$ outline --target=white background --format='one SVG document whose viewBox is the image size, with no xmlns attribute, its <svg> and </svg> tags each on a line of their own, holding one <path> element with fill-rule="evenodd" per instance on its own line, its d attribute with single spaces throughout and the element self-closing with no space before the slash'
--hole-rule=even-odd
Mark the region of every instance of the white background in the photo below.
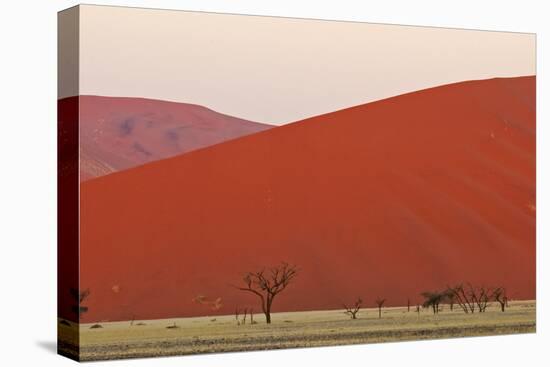
<svg viewBox="0 0 550 367">
<path fill-rule="evenodd" d="M 0 244 L 0 366 L 62 366 L 74 363 L 55 354 L 56 326 L 56 25 L 56 12 L 77 3 L 63 0 L 3 1 L 0 10 Z M 412 366 L 531 366 L 548 365 L 550 360 L 548 270 L 541 265 L 548 264 L 549 216 L 549 150 L 548 103 L 548 79 L 545 67 L 548 63 L 549 38 L 547 1 L 478 1 L 424 1 L 420 0 L 386 1 L 326 1 L 272 0 L 268 1 L 208 0 L 173 0 L 125 1 L 96 1 L 96 4 L 125 5 L 265 15 L 272 15 L 481 29 L 536 32 L 538 47 L 538 112 L 537 143 L 538 169 L 537 228 L 538 314 L 536 335 L 492 337 L 292 350 L 104 362 L 108 365 L 163 366 L 273 366 L 307 364 L 324 365 L 351 364 L 385 366 L 401 365 Z"/>
</svg>

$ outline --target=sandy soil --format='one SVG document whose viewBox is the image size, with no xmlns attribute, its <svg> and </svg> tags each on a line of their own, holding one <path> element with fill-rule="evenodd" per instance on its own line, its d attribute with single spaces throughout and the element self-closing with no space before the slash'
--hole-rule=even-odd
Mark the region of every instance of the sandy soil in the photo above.
<svg viewBox="0 0 550 367">
<path fill-rule="evenodd" d="M 485 313 L 466 314 L 457 306 L 452 312 L 446 304 L 437 316 L 425 308 L 418 314 L 412 306 L 408 313 L 406 307 L 384 308 L 381 320 L 376 309 L 361 310 L 357 320 L 352 320 L 340 310 L 279 313 L 272 314 L 273 324 L 267 325 L 262 315 L 254 315 L 255 324 L 237 324 L 234 316 L 203 317 L 102 323 L 100 327 L 92 328 L 93 324 L 80 324 L 80 360 L 96 360 L 190 354 L 322 346 L 444 338 L 523 333 L 535 332 L 536 301 L 515 301 L 503 314 L 496 305 L 491 305 Z M 59 321 L 60 353 L 74 356 L 77 350 L 78 328 L 75 324 L 67 325 Z"/>
</svg>

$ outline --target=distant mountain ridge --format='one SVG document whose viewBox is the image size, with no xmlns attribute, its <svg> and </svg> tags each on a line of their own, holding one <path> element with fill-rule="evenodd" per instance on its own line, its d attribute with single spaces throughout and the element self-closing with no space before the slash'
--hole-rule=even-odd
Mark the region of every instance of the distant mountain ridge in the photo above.
<svg viewBox="0 0 550 367">
<path fill-rule="evenodd" d="M 80 128 L 80 175 L 81 181 L 134 167 L 143 164 L 170 157 L 271 128 L 271 125 L 257 123 L 222 114 L 202 106 L 197 105 L 140 98 L 90 96 L 70 97 L 79 98 Z M 60 109 L 66 103 L 70 103 L 70 99 L 60 100 Z"/>
</svg>

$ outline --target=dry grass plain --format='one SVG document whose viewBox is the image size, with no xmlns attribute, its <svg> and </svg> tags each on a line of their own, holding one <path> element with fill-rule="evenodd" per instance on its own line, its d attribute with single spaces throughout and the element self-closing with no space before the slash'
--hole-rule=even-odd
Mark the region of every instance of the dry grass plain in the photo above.
<svg viewBox="0 0 550 367">
<path fill-rule="evenodd" d="M 535 333 L 536 317 L 536 301 L 516 301 L 503 313 L 496 304 L 490 305 L 485 313 L 466 314 L 457 306 L 452 312 L 446 304 L 438 316 L 425 308 L 418 314 L 413 306 L 408 313 L 406 307 L 384 308 L 380 320 L 377 309 L 361 309 L 356 320 L 352 320 L 340 310 L 279 313 L 272 314 L 272 325 L 266 325 L 262 314 L 254 314 L 255 324 L 238 325 L 234 316 L 225 316 L 133 321 L 101 323 L 102 328 L 91 328 L 92 324 L 67 324 L 59 320 L 59 352 L 83 361 L 192 354 L 307 347 L 429 339 L 524 333 Z M 80 357 L 77 356 L 78 328 L 80 332 Z"/>
</svg>

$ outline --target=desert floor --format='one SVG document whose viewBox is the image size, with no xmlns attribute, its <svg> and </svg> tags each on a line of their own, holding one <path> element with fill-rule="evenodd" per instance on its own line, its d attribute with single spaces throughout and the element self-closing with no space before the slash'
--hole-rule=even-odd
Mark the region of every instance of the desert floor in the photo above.
<svg viewBox="0 0 550 367">
<path fill-rule="evenodd" d="M 78 333 L 80 329 L 80 360 L 96 360 L 190 354 L 306 347 L 428 339 L 524 333 L 535 332 L 536 318 L 536 301 L 516 301 L 511 303 L 504 313 L 497 304 L 490 305 L 485 313 L 465 314 L 456 304 L 452 312 L 446 304 L 440 314 L 434 315 L 430 309 L 421 309 L 419 314 L 413 306 L 408 313 L 406 307 L 382 308 L 382 319 L 378 319 L 378 309 L 361 309 L 356 320 L 352 320 L 341 310 L 277 313 L 272 313 L 272 324 L 267 325 L 262 314 L 254 314 L 255 324 L 246 323 L 238 325 L 234 315 L 222 316 L 153 320 L 139 320 L 120 322 L 100 323 L 101 327 L 91 328 L 92 324 L 77 325 L 59 320 L 59 353 L 76 357 Z"/>
</svg>

